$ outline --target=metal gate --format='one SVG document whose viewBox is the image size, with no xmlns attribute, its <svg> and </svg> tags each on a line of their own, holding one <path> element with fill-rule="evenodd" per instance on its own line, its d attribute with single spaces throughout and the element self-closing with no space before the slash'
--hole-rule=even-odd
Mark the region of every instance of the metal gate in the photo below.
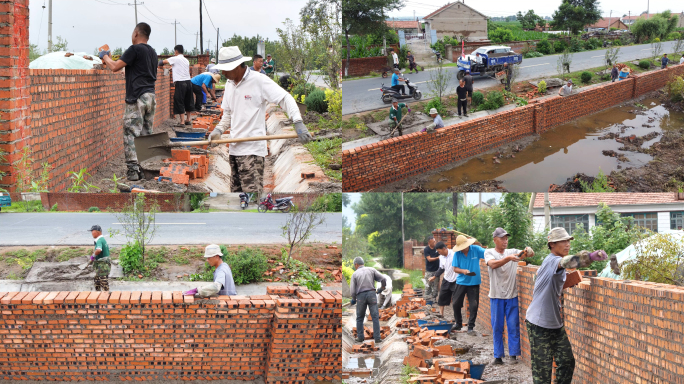
<svg viewBox="0 0 684 384">
<path fill-rule="evenodd" d="M 405 37 L 407 41 L 416 40 L 424 40 L 425 38 L 425 34 L 423 33 L 413 33 L 411 34 L 405 34 Z"/>
<path fill-rule="evenodd" d="M 400 47 L 402 47 L 406 45 L 405 33 L 403 30 L 399 30 L 398 33 Z"/>
<path fill-rule="evenodd" d="M 435 44 L 438 41 L 436 33 L 436 30 L 432 29 L 430 30 L 431 34 L 431 44 Z"/>
</svg>

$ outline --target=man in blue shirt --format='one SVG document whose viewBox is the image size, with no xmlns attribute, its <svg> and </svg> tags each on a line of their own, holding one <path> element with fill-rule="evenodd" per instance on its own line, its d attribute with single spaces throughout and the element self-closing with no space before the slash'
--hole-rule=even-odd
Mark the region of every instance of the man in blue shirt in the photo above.
<svg viewBox="0 0 684 384">
<path fill-rule="evenodd" d="M 257 54 L 253 56 L 253 66 L 249 67 L 251 69 L 250 70 L 262 73 L 262 74 L 266 74 L 266 72 L 262 69 L 264 61 L 263 56 Z"/>
<path fill-rule="evenodd" d="M 192 78 L 191 82 L 193 86 L 193 92 L 195 96 L 195 111 L 200 111 L 202 107 L 203 101 L 203 93 L 207 94 L 211 93 L 212 98 L 216 101 L 216 98 L 213 84 L 220 81 L 220 74 L 214 74 L 209 72 L 205 72 L 196 76 Z"/>
<path fill-rule="evenodd" d="M 434 132 L 435 129 L 444 127 L 444 123 L 436 108 L 431 108 L 429 112 L 429 114 L 433 119 L 434 122 L 420 132 Z"/>
<path fill-rule="evenodd" d="M 464 297 L 467 295 L 469 303 L 468 335 L 475 335 L 474 329 L 479 303 L 479 293 L 481 281 L 480 268 L 479 260 L 484 258 L 485 249 L 479 245 L 475 245 L 476 239 L 459 235 L 456 240 L 456 244 L 453 250 L 455 252 L 452 263 L 453 271 L 458 274 L 456 282 L 457 285 L 452 298 L 452 303 L 454 315 L 454 324 L 451 330 L 456 331 L 460 330 L 463 322 L 461 311 L 463 304 Z"/>
<path fill-rule="evenodd" d="M 399 84 L 399 81 L 404 81 L 406 80 L 400 77 L 399 76 L 400 70 L 397 68 L 395 68 L 391 80 L 391 88 L 399 92 L 403 95 L 405 95 L 405 88 L 403 84 Z"/>
</svg>

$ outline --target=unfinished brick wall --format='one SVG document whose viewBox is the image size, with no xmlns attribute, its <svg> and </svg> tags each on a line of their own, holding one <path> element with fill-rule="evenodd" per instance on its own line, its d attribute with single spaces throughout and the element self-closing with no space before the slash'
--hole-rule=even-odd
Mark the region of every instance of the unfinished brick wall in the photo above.
<svg viewBox="0 0 684 384">
<path fill-rule="evenodd" d="M 341 311 L 342 297 L 340 292 L 295 290 L 291 287 L 269 287 L 269 294 L 258 296 L 222 296 L 198 300 L 177 292 L 0 292 L 0 341 L 0 378 L 7 380 L 142 380 L 165 379 L 201 380 L 252 380 L 261 377 L 268 383 L 302 383 L 306 380 L 340 380 L 341 362 Z"/>
<path fill-rule="evenodd" d="M 85 211 L 92 207 L 96 207 L 101 210 L 114 211 L 120 211 L 125 204 L 129 204 L 135 199 L 135 193 L 53 193 L 49 193 L 41 193 L 41 199 L 42 205 L 45 210 L 50 210 L 53 205 L 57 204 L 57 211 Z M 157 203 L 161 212 L 173 212 L 182 211 L 186 194 L 182 193 L 148 193 L 146 196 L 149 205 L 153 200 Z"/>
<path fill-rule="evenodd" d="M 388 66 L 388 58 L 385 56 L 378 56 L 380 57 L 375 57 L 351 59 L 349 61 L 349 65 L 348 69 L 347 76 L 364 76 L 369 74 L 374 71 L 375 72 L 382 72 L 383 68 Z M 342 62 L 343 68 L 347 68 L 347 60 L 343 58 Z"/>
<path fill-rule="evenodd" d="M 562 313 L 576 361 L 573 384 L 614 383 L 618 384 L 647 383 L 684 383 L 684 351 L 681 344 L 684 339 L 684 328 L 681 323 L 684 318 L 684 288 L 670 285 L 635 281 L 628 282 L 606 278 L 594 277 L 597 271 L 581 271 L 585 277 L 581 284 L 563 291 L 562 302 Z M 517 280 L 518 284 L 522 358 L 526 364 L 530 365 L 530 346 L 525 324 L 525 315 L 531 301 L 534 287 L 533 277 L 538 266 L 518 267 Z M 482 281 L 477 322 L 491 335 L 488 268 L 482 259 L 481 266 Z"/>
<path fill-rule="evenodd" d="M 425 273 L 425 259 L 422 250 L 419 251 L 413 248 L 413 247 L 418 245 L 416 240 L 409 240 L 404 242 L 403 251 L 403 264 L 404 268 L 408 269 L 417 270 L 421 270 Z"/>
<path fill-rule="evenodd" d="M 559 96 L 530 103 L 526 106 L 471 120 L 438 129 L 434 133 L 418 132 L 343 151 L 343 191 L 348 192 L 366 191 L 476 155 L 535 133 L 540 133 L 574 119 L 594 113 L 663 87 L 671 76 L 684 74 L 684 65 L 676 65 L 664 70 L 659 70 L 613 83 L 606 83 L 565 98 Z"/>
</svg>

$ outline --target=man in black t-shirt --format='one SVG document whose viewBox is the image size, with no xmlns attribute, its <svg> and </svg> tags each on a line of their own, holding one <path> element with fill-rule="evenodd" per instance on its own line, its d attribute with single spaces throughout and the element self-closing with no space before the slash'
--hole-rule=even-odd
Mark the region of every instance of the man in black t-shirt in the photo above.
<svg viewBox="0 0 684 384">
<path fill-rule="evenodd" d="M 457 96 L 457 106 L 458 116 L 461 116 L 461 109 L 463 109 L 463 115 L 467 118 L 467 90 L 464 79 L 461 79 L 459 85 L 456 90 Z"/>
<path fill-rule="evenodd" d="M 145 178 L 139 165 L 134 143 L 135 137 L 153 134 L 153 122 L 156 108 L 155 89 L 158 61 L 156 51 L 147 44 L 152 29 L 147 23 L 141 22 L 135 28 L 132 35 L 132 44 L 117 61 L 112 61 L 109 51 L 101 51 L 99 56 L 113 72 L 117 72 L 125 67 L 126 93 L 125 99 L 126 103 L 123 126 L 125 159 L 128 167 L 127 176 L 128 180 L 135 181 Z"/>
<path fill-rule="evenodd" d="M 434 238 L 430 237 L 428 241 L 428 245 L 424 248 L 425 266 L 425 274 L 426 288 L 424 292 L 424 297 L 426 300 L 430 300 L 436 303 L 438 291 L 437 287 L 438 283 L 437 279 L 429 280 L 439 270 L 439 254 L 435 248 L 436 242 Z"/>
</svg>

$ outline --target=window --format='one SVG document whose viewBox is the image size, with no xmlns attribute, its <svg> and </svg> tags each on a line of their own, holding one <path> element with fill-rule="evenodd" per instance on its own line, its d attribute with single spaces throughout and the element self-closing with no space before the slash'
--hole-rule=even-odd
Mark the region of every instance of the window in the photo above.
<svg viewBox="0 0 684 384">
<path fill-rule="evenodd" d="M 670 220 L 671 222 L 670 229 L 675 230 L 680 230 L 684 229 L 684 211 L 679 211 L 681 212 L 670 212 Z"/>
<path fill-rule="evenodd" d="M 589 220 L 588 215 L 552 215 L 551 218 L 551 223 L 552 227 L 563 227 L 567 232 L 571 234 L 576 228 L 576 224 L 581 224 L 584 228 L 585 231 L 589 232 Z"/>
<path fill-rule="evenodd" d="M 623 213 L 622 216 L 628 216 L 634 218 L 634 224 L 636 225 L 650 230 L 656 232 L 658 231 L 658 227 L 657 212 L 650 212 L 648 213 Z"/>
</svg>

